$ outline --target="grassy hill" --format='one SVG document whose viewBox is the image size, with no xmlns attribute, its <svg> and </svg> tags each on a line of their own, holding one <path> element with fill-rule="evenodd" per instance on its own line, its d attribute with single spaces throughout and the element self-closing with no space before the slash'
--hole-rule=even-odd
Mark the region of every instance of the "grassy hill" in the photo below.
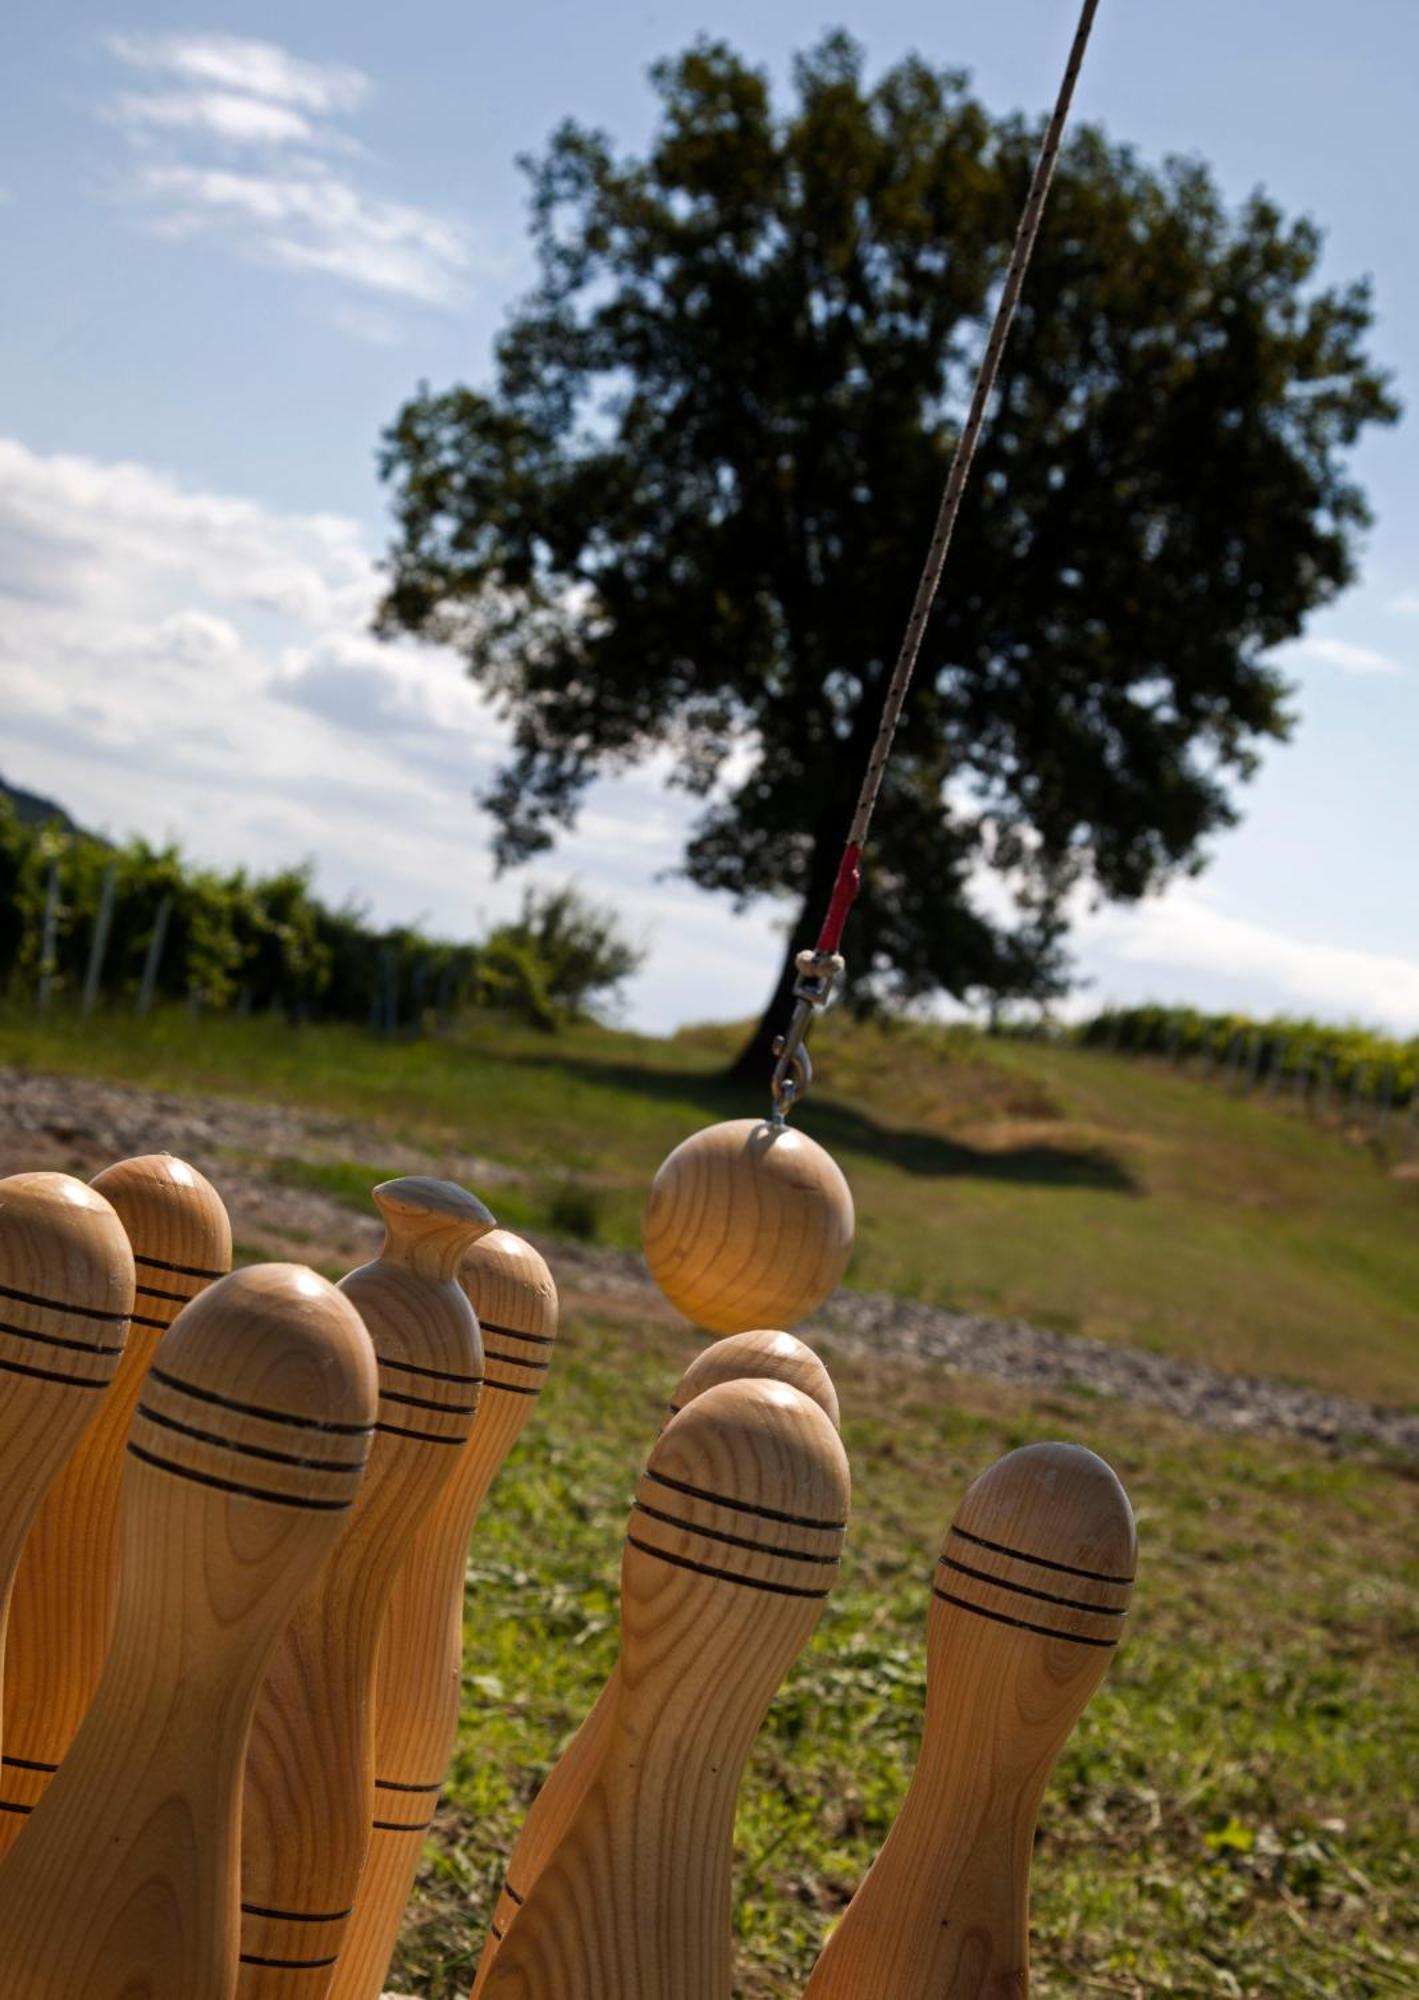
<svg viewBox="0 0 1419 2000">
<path fill-rule="evenodd" d="M 829 1019 L 814 1038 L 819 1080 L 798 1121 L 834 1153 L 854 1186 L 860 1227 L 849 1283 L 1344 1391 L 1378 1401 L 1413 1403 L 1419 1382 L 1419 1178 L 1268 1100 L 1238 1100 L 1164 1066 L 1092 1050 L 986 1039 L 970 1030 L 861 1028 Z M 14 1015 L 0 1024 L 0 1060 L 121 1077 L 180 1090 L 272 1097 L 358 1118 L 370 1128 L 370 1159 L 287 1163 L 291 1178 L 362 1194 L 380 1168 L 380 1135 L 478 1154 L 520 1171 L 496 1192 L 501 1219 L 634 1245 L 648 1179 L 671 1146 L 708 1120 L 757 1113 L 765 1099 L 727 1087 L 719 1075 L 735 1031 L 714 1027 L 659 1041 L 585 1026 L 552 1037 L 487 1019 L 446 1038 L 379 1040 L 356 1030 L 170 1013 L 144 1022 L 114 1015 L 92 1025 Z"/>
</svg>

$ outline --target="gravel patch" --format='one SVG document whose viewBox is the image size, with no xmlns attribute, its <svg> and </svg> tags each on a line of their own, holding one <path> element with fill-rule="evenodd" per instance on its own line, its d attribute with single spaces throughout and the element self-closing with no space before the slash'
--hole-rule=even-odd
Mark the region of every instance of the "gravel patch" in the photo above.
<svg viewBox="0 0 1419 2000">
<path fill-rule="evenodd" d="M 53 1166 L 88 1176 L 113 1160 L 162 1148 L 178 1153 L 212 1178 L 228 1203 L 238 1240 L 262 1253 L 336 1265 L 374 1254 L 380 1227 L 331 1195 L 273 1185 L 261 1163 L 285 1158 L 375 1160 L 394 1171 L 435 1172 L 484 1190 L 525 1178 L 515 1167 L 472 1155 L 438 1155 L 391 1143 L 380 1131 L 341 1119 L 265 1103 L 175 1095 L 133 1086 L 0 1067 L 0 1174 Z M 1161 1410 L 1192 1424 L 1239 1436 L 1272 1434 L 1303 1440 L 1337 1454 L 1364 1450 L 1419 1462 L 1419 1414 L 1271 1379 L 1253 1378 L 1115 1343 L 1045 1331 L 1022 1322 L 958 1313 L 889 1295 L 841 1291 L 802 1331 L 827 1352 L 899 1356 L 962 1374 L 992 1377 L 1036 1389 L 1082 1390 Z M 563 1241 L 543 1244 L 565 1296 L 661 1315 L 669 1311 L 636 1253 Z"/>
</svg>

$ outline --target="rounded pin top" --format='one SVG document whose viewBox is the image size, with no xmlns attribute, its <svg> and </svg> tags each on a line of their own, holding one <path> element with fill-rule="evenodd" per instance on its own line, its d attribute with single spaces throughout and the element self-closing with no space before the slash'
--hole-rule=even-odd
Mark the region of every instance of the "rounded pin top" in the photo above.
<svg viewBox="0 0 1419 2000">
<path fill-rule="evenodd" d="M 837 1430 L 841 1426 L 838 1397 L 827 1368 L 811 1347 L 787 1331 L 760 1329 L 721 1338 L 703 1349 L 685 1369 L 671 1399 L 672 1416 L 716 1384 L 743 1379 L 765 1379 L 786 1382 L 803 1392 L 822 1409 Z"/>
<path fill-rule="evenodd" d="M 492 1214 L 479 1198 L 455 1183 L 428 1176 L 407 1176 L 381 1183 L 373 1189 L 373 1198 L 384 1220 L 386 1233 L 382 1256 L 402 1263 L 428 1277 L 453 1278 L 470 1245 L 497 1225 Z"/>
<path fill-rule="evenodd" d="M 213 1284 L 181 1312 L 159 1348 L 154 1367 L 230 1404 L 252 1407 L 320 1428 L 363 1430 L 374 1423 L 378 1400 L 378 1377 L 373 1347 L 360 1315 L 335 1286 L 304 1265 L 273 1263 L 241 1268 Z"/>
<path fill-rule="evenodd" d="M 27 1306 L 63 1317 L 72 1315 L 87 1322 L 88 1338 L 97 1340 L 96 1328 L 107 1321 L 112 1341 L 114 1324 L 126 1322 L 133 1305 L 134 1270 L 132 1252 L 121 1221 L 110 1202 L 79 1179 L 59 1172 L 34 1172 L 0 1178 L 0 1299 L 7 1322 L 23 1316 L 11 1308 Z"/>
<path fill-rule="evenodd" d="M 715 1125 L 690 1136 L 665 1159 L 652 1184 L 643 1221 L 645 1256 L 658 1286 L 685 1315 L 715 1333 L 736 1333 L 761 1327 L 787 1326 L 807 1316 L 834 1290 L 846 1267 L 853 1243 L 854 1211 L 849 1185 L 830 1155 L 805 1133 L 748 1118 Z"/>
<path fill-rule="evenodd" d="M 1068 1640 L 1080 1647 L 1111 1650 L 1122 1638 L 1136 1565 L 1136 1527 L 1128 1497 L 1113 1470 L 1093 1452 L 1071 1443 L 1040 1443 L 1012 1451 L 985 1472 L 969 1488 L 945 1537 L 935 1584 L 936 1609 L 949 1606 L 1038 1637 Z"/>
<path fill-rule="evenodd" d="M 558 1330 L 559 1303 L 556 1287 L 547 1264 L 534 1247 L 508 1229 L 495 1228 L 480 1238 L 464 1256 L 458 1279 L 480 1322 L 486 1368 L 485 1387 L 515 1402 L 531 1402 L 539 1395 L 548 1375 Z"/>
<path fill-rule="evenodd" d="M 111 1201 L 129 1237 L 136 1266 L 135 1327 L 151 1335 L 164 1331 L 180 1308 L 208 1284 L 230 1272 L 232 1257 L 232 1231 L 226 1210 L 212 1183 L 181 1159 L 165 1153 L 133 1157 L 110 1166 L 95 1176 L 90 1185 Z"/>
<path fill-rule="evenodd" d="M 823 1410 L 797 1388 L 763 1378 L 722 1383 L 706 1390 L 665 1425 L 637 1488 L 627 1539 L 628 1565 L 636 1554 L 732 1584 L 793 1599 L 820 1601 L 829 1595 L 842 1549 L 850 1497 L 850 1473 L 841 1440 Z"/>
</svg>

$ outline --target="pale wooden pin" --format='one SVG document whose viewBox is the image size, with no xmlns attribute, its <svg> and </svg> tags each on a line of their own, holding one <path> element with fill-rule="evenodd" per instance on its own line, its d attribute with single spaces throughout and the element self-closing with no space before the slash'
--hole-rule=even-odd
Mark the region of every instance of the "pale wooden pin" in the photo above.
<svg viewBox="0 0 1419 2000">
<path fill-rule="evenodd" d="M 787 1327 L 806 1317 L 835 1289 L 846 1267 L 853 1243 L 854 1209 L 848 1184 L 830 1155 L 807 1135 L 791 1127 L 747 1119 L 714 1125 L 688 1138 L 665 1159 L 653 1180 L 643 1220 L 643 1248 L 654 1279 L 671 1302 L 690 1319 L 713 1332 L 729 1334 L 761 1327 Z"/>
<path fill-rule="evenodd" d="M 243 1760 L 256 1696 L 268 1661 L 301 1593 L 333 1545 L 359 1488 L 377 1406 L 377 1377 L 369 1339 L 354 1308 L 324 1279 L 298 1265 L 268 1265 L 242 1270 L 213 1284 L 180 1314 L 158 1348 L 132 1425 L 121 1505 L 121 1576 L 117 1623 L 99 1689 L 72 1748 L 0 1872 L 0 1989 L 8 2000 L 231 2000 L 236 1985 L 239 1932 L 238 1830 Z"/>
<path fill-rule="evenodd" d="M 27 1173 L 0 1180 L 0 1672 L 4 1666 L 10 1602 L 24 1547 L 46 1494 L 99 1411 L 124 1351 L 134 1299 L 134 1261 L 122 1223 L 105 1197 L 63 1173 Z M 24 1767 L 5 1763 L 0 1784 L 0 1854 L 16 1836 L 31 1800 L 11 1795 L 9 1779 Z M 0 1717 L 0 1755 L 8 1750 Z"/>
<path fill-rule="evenodd" d="M 806 2000 L 1019 2000 L 1029 1991 L 1029 1866 L 1040 1803 L 1051 1769 L 1105 1672 L 1124 1630 L 1136 1560 L 1135 1526 L 1127 1497 L 1112 1470 L 1091 1452 L 1071 1444 L 1041 1444 L 1013 1451 L 971 1485 L 947 1534 L 936 1572 L 929 1620 L 926 1719 L 920 1758 L 906 1800 L 881 1852 L 832 1936 L 806 1988 Z"/>
<path fill-rule="evenodd" d="M 367 1479 L 341 1540 L 299 1606 L 271 1665 L 253 1726 L 243 1804 L 241 2000 L 323 2000 L 334 1974 L 370 1839 L 374 1777 L 373 1705 L 379 1633 L 401 1560 L 452 1475 L 473 1424 L 484 1370 L 478 1323 L 455 1274 L 471 1242 L 495 1226 L 484 1204 L 453 1183 L 415 1176 L 384 1183 L 373 1192 L 387 1229 L 381 1256 L 342 1279 L 340 1290 L 364 1317 L 378 1358 L 381 1406 Z"/>
<path fill-rule="evenodd" d="M 478 2000 L 488 1983 L 501 1940 L 567 1828 L 604 1755 L 615 1722 L 621 1677 L 616 1667 L 593 1707 L 532 1801 L 509 1861 L 472 1994 Z M 748 1379 L 787 1382 L 815 1401 L 836 1428 L 839 1423 L 838 1396 L 821 1359 L 799 1338 L 778 1330 L 755 1330 L 712 1342 L 687 1366 L 672 1396 L 668 1414 L 674 1416 L 705 1391 L 724 1382 Z"/>
<path fill-rule="evenodd" d="M 546 1263 L 530 1244 L 501 1228 L 492 1230 L 469 1249 L 458 1275 L 481 1323 L 485 1372 L 478 1417 L 452 1477 L 401 1563 L 380 1643 L 376 1699 L 375 1803 L 370 1848 L 330 1991 L 330 2000 L 379 2000 L 457 1733 L 460 1705 L 467 1548 L 484 1496 L 535 1408 L 551 1364 L 558 1324 L 558 1296 Z"/>
<path fill-rule="evenodd" d="M 849 1499 L 848 1461 L 826 1414 L 799 1390 L 773 1381 L 735 1381 L 708 1389 L 666 1424 L 638 1486 L 622 1567 L 622 1642 L 615 1710 L 599 1764 L 499 1948 L 484 1989 L 493 2000 L 729 2000 L 732 1972 L 731 1879 L 733 1820 L 742 1769 L 774 1692 L 813 1630 L 836 1575 Z"/>
<path fill-rule="evenodd" d="M 127 1159 L 102 1171 L 90 1184 L 112 1204 L 127 1234 L 136 1265 L 136 1293 L 129 1337 L 94 1420 L 46 1494 L 24 1548 L 13 1597 L 4 1679 L 6 1746 L 0 1797 L 0 1853 L 4 1854 L 23 1821 L 18 1809 L 35 1805 L 72 1743 L 98 1683 L 112 1630 L 117 1597 L 118 1515 L 126 1439 L 135 1406 L 157 1343 L 183 1305 L 231 1268 L 231 1228 L 222 1202 L 208 1181 L 182 1160 L 162 1154 Z"/>
</svg>

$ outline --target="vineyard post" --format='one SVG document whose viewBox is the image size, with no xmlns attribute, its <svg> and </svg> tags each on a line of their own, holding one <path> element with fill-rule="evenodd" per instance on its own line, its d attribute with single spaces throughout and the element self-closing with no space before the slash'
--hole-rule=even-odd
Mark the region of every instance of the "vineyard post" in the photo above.
<svg viewBox="0 0 1419 2000">
<path fill-rule="evenodd" d="M 1317 1084 L 1312 1101 L 1313 1112 L 1318 1121 L 1323 1122 L 1329 1111 L 1331 1076 L 1331 1063 L 1328 1055 L 1322 1054 L 1318 1069 Z"/>
<path fill-rule="evenodd" d="M 1266 1093 L 1269 1097 L 1274 1095 L 1280 1085 L 1292 1052 L 1293 1042 L 1288 1038 L 1279 1043 L 1272 1041 L 1272 1059 L 1268 1072 L 1266 1084 Z"/>
<path fill-rule="evenodd" d="M 82 1012 L 85 1017 L 91 1015 L 96 1007 L 100 991 L 102 970 L 114 913 L 116 885 L 116 867 L 111 862 L 106 869 L 102 881 L 98 908 L 95 919 L 82 999 Z"/>
<path fill-rule="evenodd" d="M 1244 1083 L 1244 1093 L 1249 1095 L 1256 1089 L 1263 1051 L 1267 1043 L 1260 1028 L 1253 1031 L 1249 1058 Z"/>
<path fill-rule="evenodd" d="M 1170 1019 L 1165 1050 L 1166 1060 L 1174 1066 L 1178 1063 L 1182 1029 L 1180 1017 L 1175 1014 Z"/>
<path fill-rule="evenodd" d="M 159 969 L 164 950 L 172 903 L 171 894 L 165 894 L 161 899 L 150 938 L 141 979 L 137 1004 L 137 1013 L 141 1018 L 149 1013 L 153 1005 Z"/>
<path fill-rule="evenodd" d="M 59 865 L 57 859 L 51 861 L 47 885 L 43 921 L 37 999 L 38 1011 L 47 1010 L 52 994 L 54 982 L 60 897 Z"/>
<path fill-rule="evenodd" d="M 1385 1068 L 1379 1079 L 1377 1116 L 1376 1121 L 1376 1137 L 1382 1144 L 1387 1129 L 1391 1107 L 1394 1083 L 1394 1070 L 1392 1065 Z"/>
<path fill-rule="evenodd" d="M 1369 1065 L 1363 1061 L 1355 1065 L 1351 1075 L 1351 1084 L 1348 1097 L 1347 1116 L 1352 1122 L 1358 1118 L 1365 1085 L 1368 1080 Z"/>
</svg>

